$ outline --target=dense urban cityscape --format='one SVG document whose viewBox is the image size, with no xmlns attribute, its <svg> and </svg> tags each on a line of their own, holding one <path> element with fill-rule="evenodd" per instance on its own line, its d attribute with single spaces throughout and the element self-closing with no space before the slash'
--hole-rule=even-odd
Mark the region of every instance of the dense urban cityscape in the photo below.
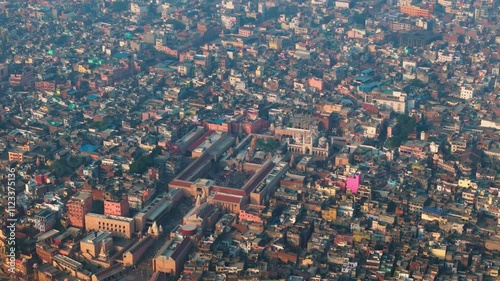
<svg viewBox="0 0 500 281">
<path fill-rule="evenodd" d="M 489 281 L 500 280 L 500 1 L 488 0 L 12 0 L 0 2 L 0 223 L 1 280 L 51 281 L 176 280 L 224 281 L 229 280 L 344 281 Z"/>
</svg>

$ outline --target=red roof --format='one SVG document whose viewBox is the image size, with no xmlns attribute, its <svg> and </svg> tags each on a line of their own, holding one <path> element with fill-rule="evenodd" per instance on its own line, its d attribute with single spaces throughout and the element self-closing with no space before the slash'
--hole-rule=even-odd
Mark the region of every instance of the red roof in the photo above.
<svg viewBox="0 0 500 281">
<path fill-rule="evenodd" d="M 241 196 L 228 195 L 226 194 L 217 193 L 214 197 L 214 199 L 215 201 L 226 202 L 234 204 L 241 204 L 242 198 Z"/>
<path fill-rule="evenodd" d="M 203 155 L 196 159 L 191 165 L 191 166 L 184 170 L 177 178 L 181 180 L 185 180 L 187 175 L 188 176 L 190 175 L 200 166 L 198 165 L 202 165 L 204 161 L 208 160 L 210 157 L 210 155 L 208 154 L 203 154 Z"/>
<path fill-rule="evenodd" d="M 241 196 L 245 196 L 247 195 L 245 191 L 241 189 L 232 188 L 228 187 L 218 186 L 212 186 L 212 191 L 220 193 L 223 193 L 231 195 Z"/>
<path fill-rule="evenodd" d="M 169 184 L 169 185 L 174 186 L 189 187 L 193 184 L 192 183 L 188 181 L 186 181 L 174 179 L 175 180 L 172 180 Z"/>
<path fill-rule="evenodd" d="M 378 109 L 368 104 L 364 103 L 362 103 L 362 107 L 371 114 L 377 114 L 379 112 Z"/>
<path fill-rule="evenodd" d="M 213 205 L 208 205 L 198 217 L 204 220 L 208 214 L 216 207 Z"/>
<path fill-rule="evenodd" d="M 177 247 L 171 255 L 170 257 L 174 260 L 178 260 L 177 259 L 185 249 L 190 243 L 191 242 L 189 238 L 184 238 L 184 239 Z"/>
<path fill-rule="evenodd" d="M 202 143 L 211 135 L 216 131 L 210 130 L 205 133 L 197 140 L 190 146 L 189 145 L 188 151 L 192 152 L 193 151 Z"/>
<path fill-rule="evenodd" d="M 245 192 L 248 194 L 252 192 L 257 186 L 269 173 L 274 167 L 275 165 L 274 163 L 270 163 L 268 166 L 263 169 L 260 169 L 258 172 L 257 176 L 256 176 L 249 182 L 247 184 L 244 188 Z"/>
</svg>

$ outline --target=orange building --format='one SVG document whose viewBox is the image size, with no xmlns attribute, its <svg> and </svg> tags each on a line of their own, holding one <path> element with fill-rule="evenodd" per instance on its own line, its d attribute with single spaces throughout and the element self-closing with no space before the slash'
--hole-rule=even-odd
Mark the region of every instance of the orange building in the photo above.
<svg viewBox="0 0 500 281">
<path fill-rule="evenodd" d="M 411 5 L 406 5 L 408 6 L 401 6 L 400 11 L 402 13 L 410 16 L 417 17 L 423 17 L 427 18 L 430 17 L 430 11 L 427 9 L 423 9 L 419 7 Z"/>
<path fill-rule="evenodd" d="M 218 131 L 227 132 L 231 132 L 230 127 L 231 129 L 231 123 L 229 123 L 224 120 L 221 120 L 217 119 L 215 120 L 211 120 L 205 123 L 206 128 L 211 131 Z"/>
<path fill-rule="evenodd" d="M 248 27 L 240 27 L 239 30 L 239 35 L 243 37 L 249 37 L 253 35 L 254 33 L 253 29 Z"/>
<path fill-rule="evenodd" d="M 38 242 L 36 245 L 36 252 L 39 258 L 45 263 L 52 263 L 52 259 L 57 253 L 57 249 L 51 247 L 45 243 L 41 242 Z"/>
<path fill-rule="evenodd" d="M 323 89 L 323 79 L 318 78 L 314 77 L 310 77 L 308 81 L 309 87 L 314 88 L 320 91 Z"/>
<path fill-rule="evenodd" d="M 8 153 L 9 159 L 9 161 L 12 161 L 23 162 L 23 156 L 24 152 L 20 151 L 12 151 Z"/>
<path fill-rule="evenodd" d="M 85 215 L 91 211 L 92 205 L 92 194 L 89 192 L 82 192 L 75 195 L 65 204 L 68 210 L 67 215 L 68 213 L 69 224 L 74 227 L 83 228 L 85 227 Z"/>
</svg>

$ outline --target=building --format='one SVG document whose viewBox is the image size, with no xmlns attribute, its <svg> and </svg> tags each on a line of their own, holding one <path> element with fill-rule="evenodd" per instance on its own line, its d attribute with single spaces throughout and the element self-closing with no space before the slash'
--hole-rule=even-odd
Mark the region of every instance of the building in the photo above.
<svg viewBox="0 0 500 281">
<path fill-rule="evenodd" d="M 38 81 L 36 82 L 35 83 L 35 88 L 38 90 L 54 91 L 55 93 L 56 89 L 56 82 L 54 81 Z"/>
<path fill-rule="evenodd" d="M 181 272 L 191 250 L 192 246 L 192 241 L 188 238 L 183 238 L 177 237 L 173 239 L 168 241 L 163 246 L 153 260 L 153 271 L 157 272 L 161 272 L 168 273 L 174 276 L 178 276 Z"/>
<path fill-rule="evenodd" d="M 34 73 L 33 69 L 27 68 L 25 68 L 15 73 L 11 73 L 9 79 L 9 83 L 13 86 L 26 86 L 31 85 L 34 81 Z"/>
<path fill-rule="evenodd" d="M 311 77 L 310 79 L 309 77 L 308 83 L 309 87 L 316 89 L 319 91 L 322 91 L 323 89 L 323 79 L 322 79 L 315 77 Z"/>
<path fill-rule="evenodd" d="M 400 8 L 400 12 L 407 15 L 414 17 L 422 17 L 426 18 L 430 17 L 430 13 L 428 9 L 423 9 L 419 7 L 411 5 L 407 5 L 405 6 L 401 6 Z"/>
<path fill-rule="evenodd" d="M 285 128 L 277 128 L 275 131 L 275 135 L 286 138 L 288 146 L 289 151 L 300 154 L 311 155 L 324 158 L 328 157 L 330 153 L 330 146 L 326 138 L 323 137 L 317 138 L 314 134 L 311 129 Z"/>
<path fill-rule="evenodd" d="M 140 259 L 146 251 L 155 241 L 151 236 L 145 236 L 145 237 L 141 239 L 126 251 L 123 254 L 123 259 L 122 257 L 123 265 L 126 266 L 135 266 Z"/>
<path fill-rule="evenodd" d="M 72 276 L 77 276 L 79 272 L 83 269 L 83 265 L 79 262 L 68 257 L 59 254 L 54 256 L 52 260 L 52 264 L 54 267 L 62 269 L 69 272 Z"/>
<path fill-rule="evenodd" d="M 183 221 L 184 225 L 188 224 L 195 225 L 199 228 L 206 229 L 214 228 L 213 227 L 220 217 L 220 213 L 218 208 L 214 205 L 207 203 L 202 204 L 194 207 L 184 216 Z"/>
<path fill-rule="evenodd" d="M 351 7 L 351 1 L 347 0 L 340 0 L 342 1 L 337 0 L 336 2 L 335 0 L 335 8 L 350 9 Z"/>
<path fill-rule="evenodd" d="M 42 233 L 51 230 L 55 226 L 56 222 L 56 214 L 52 211 L 48 209 L 43 209 L 43 210 L 36 214 L 35 217 L 35 228 L 42 232 Z"/>
<path fill-rule="evenodd" d="M 8 70 L 9 66 L 6 64 L 0 64 L 0 80 L 4 80 L 7 76 L 8 78 L 9 72 L 9 68 Z"/>
<path fill-rule="evenodd" d="M 36 252 L 39 258 L 45 263 L 52 263 L 53 256 L 54 257 L 57 253 L 57 249 L 50 246 L 43 242 L 37 242 L 36 247 Z"/>
<path fill-rule="evenodd" d="M 238 32 L 239 36 L 245 37 L 249 37 L 253 35 L 254 33 L 254 31 L 252 27 L 243 26 L 245 27 L 240 27 Z"/>
<path fill-rule="evenodd" d="M 261 217 L 261 211 L 259 210 L 255 210 L 251 208 L 247 208 L 246 210 L 240 210 L 238 216 L 238 220 L 241 222 L 245 222 L 243 221 L 258 223 L 263 223 L 263 221 Z"/>
<path fill-rule="evenodd" d="M 411 141 L 408 141 L 401 145 L 400 144 L 399 151 L 400 155 L 408 156 L 408 157 L 412 156 L 423 159 L 428 156 L 425 154 L 428 145 L 426 142 L 415 140 Z"/>
<path fill-rule="evenodd" d="M 83 256 L 87 258 L 98 258 L 101 253 L 103 249 L 110 249 L 113 244 L 112 236 L 111 232 L 105 231 L 97 231 L 89 233 L 89 235 L 80 241 L 80 250 Z"/>
<path fill-rule="evenodd" d="M 355 194 L 357 193 L 362 181 L 362 177 L 361 173 L 357 173 L 350 177 L 346 177 L 346 190 L 348 190 Z"/>
<path fill-rule="evenodd" d="M 321 215 L 322 219 L 326 220 L 327 221 L 333 221 L 337 219 L 337 209 L 335 208 L 327 208 L 321 211 Z"/>
<path fill-rule="evenodd" d="M 104 215 L 92 213 L 85 214 L 85 227 L 86 231 L 98 230 L 111 232 L 112 234 L 120 237 L 131 238 L 136 231 L 135 226 L 134 219 L 132 218 L 108 215 Z"/>
<path fill-rule="evenodd" d="M 16 151 L 9 151 L 8 153 L 9 161 L 23 162 L 24 158 L 24 151 L 14 150 Z"/>
<path fill-rule="evenodd" d="M 268 44 L 269 45 L 269 49 L 278 50 L 276 51 L 281 51 L 283 42 L 282 43 L 282 39 L 271 39 Z"/>
<path fill-rule="evenodd" d="M 373 96 L 372 99 L 373 104 L 377 105 L 378 106 L 384 106 L 389 108 L 398 113 L 403 114 L 406 112 L 406 94 L 401 93 L 397 92 L 394 92 L 393 95 L 384 95 L 382 94 Z"/>
<path fill-rule="evenodd" d="M 244 199 L 244 197 L 240 195 L 227 194 L 223 193 L 218 193 L 218 192 L 208 197 L 208 202 L 216 206 L 222 210 L 226 212 L 233 213 L 237 213 L 243 205 Z"/>
<path fill-rule="evenodd" d="M 415 27 L 415 26 L 410 23 L 406 22 L 394 21 L 390 21 L 388 24 L 389 29 L 393 31 L 410 31 L 416 28 Z"/>
<path fill-rule="evenodd" d="M 465 151 L 467 147 L 467 141 L 465 140 L 455 140 L 450 143 L 451 147 L 451 153 L 460 153 L 465 152 Z"/>
<path fill-rule="evenodd" d="M 176 200 L 181 197 L 183 191 L 176 189 L 171 189 L 168 193 L 164 193 L 159 195 L 149 203 L 134 216 L 135 229 L 140 232 L 148 228 L 146 227 L 152 226 L 155 221 L 159 221 L 169 213 L 171 209 L 175 204 Z"/>
<path fill-rule="evenodd" d="M 70 226 L 81 228 L 85 228 L 85 215 L 91 211 L 92 207 L 92 194 L 88 192 L 81 192 L 71 197 L 71 198 L 66 204 L 69 223 Z"/>
<path fill-rule="evenodd" d="M 274 193 L 279 185 L 281 178 L 285 175 L 289 168 L 288 163 L 284 162 L 280 162 L 275 164 L 269 161 L 262 166 L 262 168 L 247 182 L 251 185 L 245 186 L 245 187 L 248 192 L 250 192 L 250 204 L 261 205 L 266 205 L 271 197 Z M 253 178 L 256 181 L 252 181 Z"/>
<path fill-rule="evenodd" d="M 126 196 L 121 197 L 123 198 L 115 198 L 106 196 L 107 198 L 104 202 L 104 214 L 106 215 L 110 215 L 127 217 L 129 214 L 129 204 L 128 197 Z"/>
<path fill-rule="evenodd" d="M 130 6 L 130 12 L 137 15 L 142 16 L 147 16 L 148 8 L 148 6 L 144 4 L 135 3 L 131 3 Z"/>
<path fill-rule="evenodd" d="M 469 86 L 462 86 L 460 89 L 460 98 L 465 100 L 469 100 L 473 98 L 475 92 L 473 87 Z"/>
<path fill-rule="evenodd" d="M 126 275 L 126 269 L 122 264 L 118 263 L 113 265 L 108 268 L 106 268 L 95 274 L 93 274 L 91 280 L 94 281 L 104 281 L 115 280 L 119 280 L 123 279 Z"/>
</svg>

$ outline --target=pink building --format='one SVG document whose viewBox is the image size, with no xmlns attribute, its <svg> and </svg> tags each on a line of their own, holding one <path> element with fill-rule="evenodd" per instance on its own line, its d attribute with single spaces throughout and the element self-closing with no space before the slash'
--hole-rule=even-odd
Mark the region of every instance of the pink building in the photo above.
<svg viewBox="0 0 500 281">
<path fill-rule="evenodd" d="M 347 177 L 346 180 L 346 190 L 350 190 L 353 194 L 356 194 L 358 191 L 359 187 L 361 184 L 362 177 L 360 173 L 357 173 L 353 176 L 355 177 Z"/>
<path fill-rule="evenodd" d="M 242 222 L 242 221 L 258 223 L 262 223 L 262 220 L 258 213 L 250 210 L 248 212 L 245 210 L 240 210 L 239 213 L 239 221 Z"/>
<path fill-rule="evenodd" d="M 309 87 L 317 89 L 320 91 L 323 89 L 323 80 L 319 78 L 313 77 L 311 77 L 308 81 Z"/>
<path fill-rule="evenodd" d="M 105 200 L 104 203 L 104 214 L 107 215 L 123 216 L 125 217 L 129 215 L 129 204 L 127 196 L 125 196 L 120 200 L 122 201 Z"/>
</svg>

